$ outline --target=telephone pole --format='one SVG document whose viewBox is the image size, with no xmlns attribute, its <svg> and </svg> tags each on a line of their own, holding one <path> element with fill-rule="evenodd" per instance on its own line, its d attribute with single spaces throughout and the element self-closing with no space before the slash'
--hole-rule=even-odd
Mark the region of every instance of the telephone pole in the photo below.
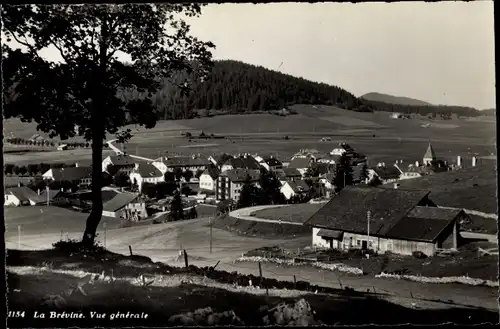
<svg viewBox="0 0 500 329">
<path fill-rule="evenodd" d="M 210 248 L 209 246 L 210 255 L 212 252 L 212 229 L 213 221 L 213 217 L 210 217 Z"/>
</svg>

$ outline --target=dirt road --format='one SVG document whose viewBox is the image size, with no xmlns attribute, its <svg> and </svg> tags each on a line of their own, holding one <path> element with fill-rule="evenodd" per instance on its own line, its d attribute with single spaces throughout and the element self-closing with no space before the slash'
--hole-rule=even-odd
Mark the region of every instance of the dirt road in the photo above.
<svg viewBox="0 0 500 329">
<path fill-rule="evenodd" d="M 207 218 L 200 218 L 195 220 L 144 226 L 99 231 L 98 239 L 111 251 L 128 255 L 130 245 L 134 253 L 148 256 L 154 260 L 183 266 L 183 259 L 178 259 L 179 250 L 185 249 L 189 256 L 189 264 L 201 266 L 215 265 L 220 260 L 219 269 L 257 275 L 259 266 L 255 263 L 237 263 L 233 261 L 249 250 L 264 246 L 302 242 L 303 238 L 280 240 L 267 240 L 251 237 L 242 237 L 226 231 L 213 228 L 211 234 Z M 486 308 L 494 310 L 498 309 L 497 298 L 497 288 L 477 287 L 455 284 L 425 284 L 400 280 L 377 279 L 365 276 L 355 276 L 308 267 L 280 267 L 270 264 L 263 264 L 263 276 L 292 281 L 295 274 L 297 280 L 304 280 L 319 285 L 336 287 L 347 286 L 357 289 L 375 291 L 389 294 L 388 299 L 408 307 L 412 303 L 426 303 L 430 300 L 442 299 L 440 303 L 432 303 L 437 307 L 449 307 L 452 303 Z M 47 235 L 26 235 L 22 237 L 20 249 L 43 249 L 50 248 L 54 242 L 60 239 L 60 234 L 49 234 Z M 7 249 L 18 249 L 18 238 L 11 237 L 6 239 Z M 79 239 L 82 233 L 69 233 L 68 237 Z M 210 253 L 210 234 L 212 238 L 212 253 Z"/>
</svg>

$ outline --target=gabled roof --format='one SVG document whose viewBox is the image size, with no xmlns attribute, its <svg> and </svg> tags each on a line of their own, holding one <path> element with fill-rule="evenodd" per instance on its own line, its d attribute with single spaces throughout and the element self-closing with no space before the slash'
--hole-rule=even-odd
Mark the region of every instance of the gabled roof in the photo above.
<svg viewBox="0 0 500 329">
<path fill-rule="evenodd" d="M 112 164 L 116 166 L 135 166 L 135 164 L 139 161 L 135 158 L 133 158 L 128 155 L 122 154 L 118 155 L 113 155 L 109 156 L 110 159 Z"/>
<path fill-rule="evenodd" d="M 298 180 L 296 181 L 288 181 L 287 183 L 294 192 L 295 193 L 307 193 L 310 189 L 309 185 L 303 180 Z"/>
<path fill-rule="evenodd" d="M 74 181 L 79 180 L 85 178 L 92 178 L 92 167 L 66 167 L 64 168 L 52 168 L 52 176 L 55 181 Z"/>
<path fill-rule="evenodd" d="M 423 157 L 425 159 L 436 159 L 436 155 L 433 149 L 431 144 L 429 143 L 428 147 Z"/>
<path fill-rule="evenodd" d="M 216 179 L 220 174 L 220 173 L 219 169 L 212 165 L 210 165 L 203 173 L 203 175 L 207 175 L 208 173 L 212 179 Z"/>
<path fill-rule="evenodd" d="M 60 195 L 64 194 L 59 190 L 48 190 L 49 201 L 50 200 L 52 200 L 59 195 Z M 45 188 L 41 193 L 40 195 L 45 201 L 47 197 L 47 192 Z"/>
<path fill-rule="evenodd" d="M 168 167 L 188 167 L 207 166 L 211 163 L 207 158 L 201 157 L 178 156 L 174 157 L 168 158 L 163 157 L 160 161 Z"/>
<path fill-rule="evenodd" d="M 298 169 L 309 168 L 311 161 L 309 158 L 295 158 L 289 163 L 288 168 L 294 168 Z"/>
<path fill-rule="evenodd" d="M 330 162 L 334 161 L 332 162 L 338 163 L 340 161 L 341 157 L 340 155 L 324 154 L 318 158 L 318 161 L 325 160 Z"/>
<path fill-rule="evenodd" d="M 370 230 L 370 235 L 383 236 L 400 220 L 411 210 L 425 200 L 430 192 L 424 191 L 413 191 L 397 189 L 389 189 L 369 187 L 358 187 L 348 186 L 335 196 L 321 208 L 307 221 L 307 225 L 331 229 L 336 229 L 361 234 L 367 234 L 367 212 L 371 211 Z"/>
<path fill-rule="evenodd" d="M 218 155 L 217 155 L 213 157 L 216 162 L 218 166 L 222 166 L 227 160 L 233 158 L 233 156 L 229 154 L 225 153 L 223 153 Z"/>
<path fill-rule="evenodd" d="M 135 193 L 119 193 L 113 198 L 107 202 L 103 204 L 103 210 L 106 211 L 115 212 L 119 210 L 139 197 L 139 194 Z"/>
<path fill-rule="evenodd" d="M 401 175 L 401 173 L 399 169 L 394 166 L 382 166 L 380 167 L 376 167 L 372 168 L 377 175 L 383 180 L 392 179 L 398 179 Z"/>
<path fill-rule="evenodd" d="M 5 191 L 5 194 L 11 194 L 21 201 L 30 201 L 30 200 L 36 203 L 42 202 L 45 201 L 43 197 L 40 196 L 28 187 L 23 186 L 21 187 L 16 187 L 10 188 Z"/>
<path fill-rule="evenodd" d="M 268 165 L 271 166 L 281 166 L 282 164 L 283 163 L 279 160 L 273 157 L 267 157 L 262 160 Z"/>
<path fill-rule="evenodd" d="M 226 165 L 230 165 L 235 169 L 247 169 L 256 170 L 260 169 L 260 164 L 252 156 L 249 156 L 245 157 L 240 157 L 228 159 L 225 164 Z"/>
<path fill-rule="evenodd" d="M 259 180 L 260 178 L 260 172 L 259 170 L 237 169 L 233 169 L 225 172 L 220 175 L 228 177 L 231 182 L 236 183 L 244 182 L 249 174 L 250 178 L 251 182 L 255 182 Z"/>
<path fill-rule="evenodd" d="M 408 213 L 387 233 L 387 237 L 397 238 L 407 240 L 417 241 L 434 242 L 438 239 L 443 230 L 449 226 L 464 210 L 458 209 L 447 209 L 435 207 L 425 207 L 417 206 Z"/>
<path fill-rule="evenodd" d="M 285 177 L 297 177 L 302 176 L 299 171 L 295 168 L 294 168 L 287 167 L 282 169 L 285 175 Z"/>
<path fill-rule="evenodd" d="M 132 171 L 135 173 L 137 173 L 143 178 L 160 177 L 164 176 L 163 175 L 160 170 L 153 165 L 148 163 L 140 163 L 137 168 Z"/>
</svg>

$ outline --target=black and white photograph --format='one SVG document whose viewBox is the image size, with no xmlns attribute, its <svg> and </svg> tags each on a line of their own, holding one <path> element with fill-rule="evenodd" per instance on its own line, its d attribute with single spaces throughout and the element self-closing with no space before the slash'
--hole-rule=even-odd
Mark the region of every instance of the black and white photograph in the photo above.
<svg viewBox="0 0 500 329">
<path fill-rule="evenodd" d="M 400 2 L 148 3 L 1 4 L 2 150 L 7 328 L 242 326 L 321 326 L 478 324 L 499 322 L 499 286 L 494 3 L 487 1 Z"/>
</svg>

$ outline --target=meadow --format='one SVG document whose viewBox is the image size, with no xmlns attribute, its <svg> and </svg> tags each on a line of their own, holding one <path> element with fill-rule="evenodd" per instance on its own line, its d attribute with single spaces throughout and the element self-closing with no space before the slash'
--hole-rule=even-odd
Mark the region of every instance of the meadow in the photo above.
<svg viewBox="0 0 500 329">
<path fill-rule="evenodd" d="M 359 152 L 367 155 L 371 166 L 379 162 L 393 163 L 397 160 L 403 160 L 406 164 L 421 160 L 430 141 L 440 159 L 454 161 L 458 154 L 467 159 L 473 156 L 488 156 L 496 153 L 495 144 L 495 123 L 463 119 L 441 120 L 432 120 L 426 117 L 416 117 L 412 119 L 390 119 L 388 112 L 360 113 L 326 106 L 297 105 L 292 107 L 298 114 L 284 117 L 268 114 L 223 115 L 212 117 L 170 121 L 159 121 L 154 128 L 148 130 L 135 125 L 127 127 L 132 130 L 133 138 L 124 146 L 127 152 L 141 156 L 152 158 L 174 153 L 187 155 L 199 153 L 207 156 L 222 152 L 233 153 L 267 153 L 276 155 L 284 160 L 303 148 L 314 148 L 324 152 L 330 151 L 340 142 L 347 142 Z M 5 155 L 5 163 L 54 162 L 59 162 L 63 159 L 72 159 L 79 162 L 90 160 L 91 151 L 85 149 L 64 151 L 15 153 Z M 36 123 L 22 123 L 16 119 L 9 119 L 4 122 L 6 136 L 13 132 L 17 137 L 29 138 L 34 134 L 47 135 L 36 131 Z M 194 137 L 203 131 L 206 134 L 213 134 L 226 137 L 222 139 L 190 139 L 182 137 L 182 133 L 190 132 Z M 330 142 L 320 142 L 321 137 L 332 137 Z M 422 124 L 431 123 L 428 128 L 421 128 Z M 105 157 L 112 152 L 106 151 Z M 108 140 L 114 136 L 107 136 Z"/>
</svg>

